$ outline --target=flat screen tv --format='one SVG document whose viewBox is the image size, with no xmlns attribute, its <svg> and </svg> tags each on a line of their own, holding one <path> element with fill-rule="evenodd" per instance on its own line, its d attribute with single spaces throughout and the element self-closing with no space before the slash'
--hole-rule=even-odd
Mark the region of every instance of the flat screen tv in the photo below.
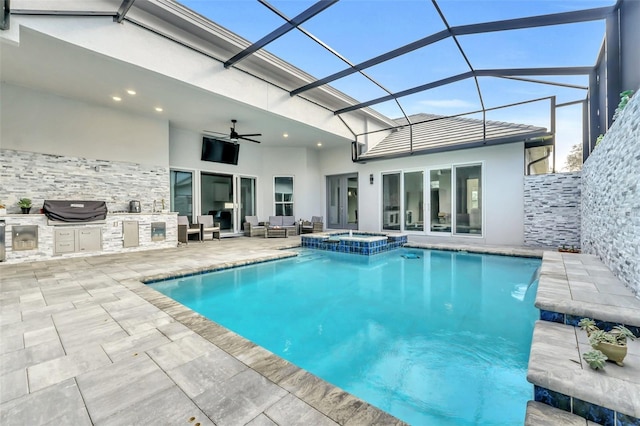
<svg viewBox="0 0 640 426">
<path fill-rule="evenodd" d="M 239 144 L 234 143 L 204 136 L 202 146 L 202 153 L 201 160 L 206 161 L 237 165 L 238 161 L 239 148 Z"/>
</svg>

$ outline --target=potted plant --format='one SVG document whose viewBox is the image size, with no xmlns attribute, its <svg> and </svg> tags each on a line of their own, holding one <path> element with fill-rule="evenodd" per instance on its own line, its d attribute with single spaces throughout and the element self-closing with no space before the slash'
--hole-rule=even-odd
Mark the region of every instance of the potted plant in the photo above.
<svg viewBox="0 0 640 426">
<path fill-rule="evenodd" d="M 21 209 L 23 214 L 27 214 L 29 213 L 32 206 L 32 202 L 31 199 L 27 198 L 21 198 L 18 202 L 18 204 Z"/>
<path fill-rule="evenodd" d="M 631 340 L 635 340 L 636 336 L 628 329 L 622 325 L 616 325 L 609 331 L 602 330 L 598 328 L 593 320 L 588 318 L 583 318 L 578 324 L 582 330 L 586 331 L 590 344 L 594 350 L 583 355 L 583 359 L 585 359 L 593 369 L 604 368 L 603 357 L 615 363 L 620 366 L 623 366 L 623 361 L 627 353 L 627 339 Z"/>
</svg>

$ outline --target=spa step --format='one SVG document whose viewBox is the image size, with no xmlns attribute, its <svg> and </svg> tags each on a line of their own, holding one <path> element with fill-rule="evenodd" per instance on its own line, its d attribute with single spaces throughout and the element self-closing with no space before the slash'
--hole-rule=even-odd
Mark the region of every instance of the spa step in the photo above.
<svg viewBox="0 0 640 426">
<path fill-rule="evenodd" d="M 607 361 L 604 371 L 592 370 L 580 356 L 591 349 L 585 333 L 576 327 L 545 321 L 537 321 L 535 325 L 528 368 L 527 380 L 534 385 L 534 400 L 577 415 L 599 424 L 638 424 L 640 420 L 640 341 L 629 341 L 624 368 Z"/>
<path fill-rule="evenodd" d="M 560 409 L 552 407 L 543 403 L 533 401 L 529 401 L 527 405 L 525 421 L 525 426 L 548 426 L 552 425 L 575 426 L 587 426 L 587 420 L 584 418 Z"/>
</svg>

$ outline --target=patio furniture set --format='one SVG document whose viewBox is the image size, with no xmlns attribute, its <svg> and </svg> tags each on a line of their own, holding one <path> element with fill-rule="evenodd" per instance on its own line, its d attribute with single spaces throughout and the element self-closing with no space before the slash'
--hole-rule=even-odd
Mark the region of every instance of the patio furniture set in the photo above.
<svg viewBox="0 0 640 426">
<path fill-rule="evenodd" d="M 197 223 L 193 224 L 190 224 L 187 216 L 178 216 L 178 241 L 182 243 L 188 244 L 189 235 L 198 235 L 198 241 L 204 241 L 205 237 L 205 234 L 211 233 L 211 239 L 217 238 L 220 241 L 220 223 L 213 221 L 213 215 L 203 215 L 201 216 L 197 216 Z"/>
<path fill-rule="evenodd" d="M 300 233 L 323 232 L 323 218 L 320 216 L 313 216 L 311 221 L 302 221 L 296 222 L 294 216 L 269 216 L 269 220 L 265 222 L 260 222 L 256 216 L 246 216 L 244 226 L 245 236 L 254 237 L 256 236 L 268 238 L 285 238 L 292 235 L 297 235 Z"/>
</svg>

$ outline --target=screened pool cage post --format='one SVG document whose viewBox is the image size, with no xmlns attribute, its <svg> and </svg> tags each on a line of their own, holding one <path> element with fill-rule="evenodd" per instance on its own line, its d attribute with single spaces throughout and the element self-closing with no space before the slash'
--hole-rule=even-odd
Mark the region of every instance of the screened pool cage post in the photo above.
<svg viewBox="0 0 640 426">
<path fill-rule="evenodd" d="M 550 122 L 550 131 L 552 135 L 553 162 L 552 169 L 552 173 L 556 173 L 556 96 L 550 96 L 550 115 L 551 113 Z"/>
</svg>

